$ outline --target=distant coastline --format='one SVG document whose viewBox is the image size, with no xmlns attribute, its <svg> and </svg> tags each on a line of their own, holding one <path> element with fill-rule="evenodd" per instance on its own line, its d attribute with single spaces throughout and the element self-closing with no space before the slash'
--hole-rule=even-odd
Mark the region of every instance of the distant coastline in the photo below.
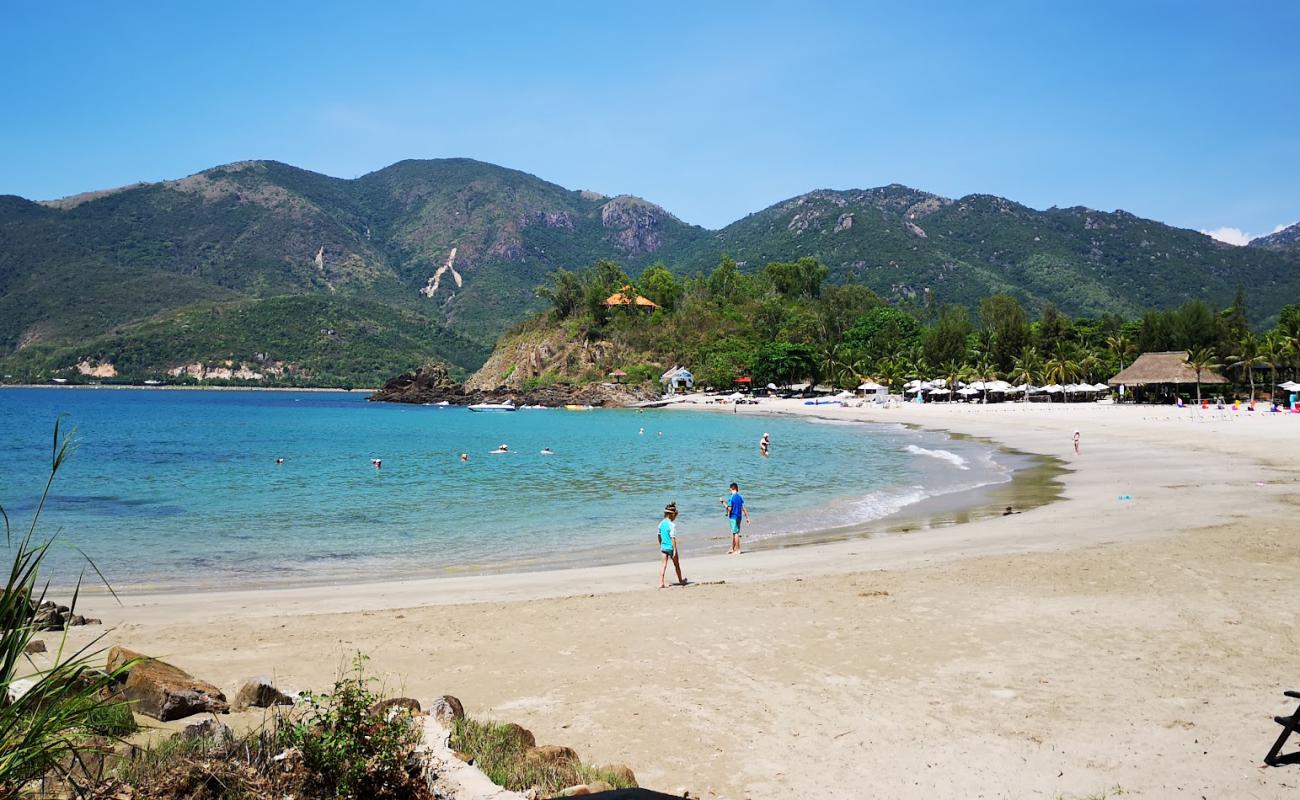
<svg viewBox="0 0 1300 800">
<path fill-rule="evenodd" d="M 341 387 L 291 387 L 269 386 L 225 386 L 193 385 L 160 385 L 156 386 L 117 384 L 0 384 L 0 389 L 27 389 L 136 390 L 235 391 L 309 392 L 375 393 L 376 388 L 360 387 L 345 388 Z"/>
</svg>

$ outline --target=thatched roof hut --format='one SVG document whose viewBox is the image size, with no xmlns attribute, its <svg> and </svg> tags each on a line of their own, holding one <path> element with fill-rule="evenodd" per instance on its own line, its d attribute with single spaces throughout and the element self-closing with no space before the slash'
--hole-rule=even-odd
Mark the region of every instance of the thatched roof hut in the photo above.
<svg viewBox="0 0 1300 800">
<path fill-rule="evenodd" d="M 1173 351 L 1167 352 L 1143 353 L 1128 367 L 1109 379 L 1108 384 L 1112 386 L 1125 385 L 1129 386 L 1194 384 L 1198 382 L 1196 372 L 1187 362 L 1189 355 L 1187 351 Z M 1206 369 L 1201 372 L 1199 384 L 1228 384 L 1227 379 L 1210 370 Z"/>
<path fill-rule="evenodd" d="M 658 309 L 658 305 L 649 299 L 634 293 L 631 286 L 627 285 L 618 292 L 612 295 L 601 303 L 608 308 L 623 306 L 634 306 L 638 308 L 651 310 Z"/>
</svg>

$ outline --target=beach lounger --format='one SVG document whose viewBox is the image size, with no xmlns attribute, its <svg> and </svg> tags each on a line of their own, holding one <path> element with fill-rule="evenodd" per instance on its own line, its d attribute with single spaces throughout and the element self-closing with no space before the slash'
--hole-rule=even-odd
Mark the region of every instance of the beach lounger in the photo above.
<svg viewBox="0 0 1300 800">
<path fill-rule="evenodd" d="M 1298 706 L 1291 716 L 1278 716 L 1273 718 L 1283 729 L 1281 733 L 1269 751 L 1264 760 L 1268 766 L 1278 766 L 1284 764 L 1300 763 L 1300 750 L 1283 755 L 1280 751 L 1291 734 L 1300 731 L 1300 706 Z M 1300 699 L 1300 692 L 1294 691 L 1285 691 L 1285 696 L 1294 699 Z"/>
</svg>

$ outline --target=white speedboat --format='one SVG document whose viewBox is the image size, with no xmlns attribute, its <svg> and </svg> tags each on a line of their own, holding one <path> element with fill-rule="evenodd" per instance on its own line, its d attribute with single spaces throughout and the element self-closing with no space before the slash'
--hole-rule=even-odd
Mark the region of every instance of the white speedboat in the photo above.
<svg viewBox="0 0 1300 800">
<path fill-rule="evenodd" d="M 468 405 L 470 411 L 478 412 L 497 411 L 517 411 L 517 406 L 514 405 L 513 401 L 508 400 L 503 403 L 479 403 Z"/>
</svg>

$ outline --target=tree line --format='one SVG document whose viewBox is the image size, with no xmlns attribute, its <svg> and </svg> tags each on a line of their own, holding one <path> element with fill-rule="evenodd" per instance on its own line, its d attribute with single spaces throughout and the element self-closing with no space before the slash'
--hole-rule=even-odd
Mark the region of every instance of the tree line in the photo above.
<svg viewBox="0 0 1300 800">
<path fill-rule="evenodd" d="M 1108 313 L 1097 318 L 1071 317 L 1049 302 L 1031 313 L 1019 299 L 1006 293 L 985 297 L 976 309 L 942 302 L 928 289 L 891 304 L 862 284 L 829 284 L 827 268 L 812 258 L 770 263 L 751 273 L 726 256 L 709 274 L 678 276 L 662 263 L 649 266 L 635 281 L 616 263 L 605 259 L 580 270 L 558 270 L 536 293 L 549 302 L 548 321 L 568 326 L 570 335 L 613 344 L 605 369 L 624 368 L 633 379 L 648 379 L 659 366 L 669 361 L 690 366 L 699 385 L 730 387 L 738 376 L 749 376 L 758 384 L 808 381 L 849 388 L 869 379 L 897 388 L 908 380 L 941 378 L 956 381 L 1005 379 L 1014 383 L 1044 384 L 1106 381 L 1141 352 L 1187 350 L 1195 368 L 1221 370 L 1254 393 L 1258 369 L 1266 368 L 1274 385 L 1279 374 L 1294 373 L 1300 360 L 1300 303 L 1285 307 L 1273 329 L 1256 331 L 1249 326 L 1244 292 L 1239 290 L 1231 306 L 1218 311 L 1197 300 L 1173 309 L 1148 311 L 1135 320 Z M 603 301 L 618 292 L 647 298 L 659 306 L 650 312 L 633 305 L 606 307 Z"/>
</svg>

